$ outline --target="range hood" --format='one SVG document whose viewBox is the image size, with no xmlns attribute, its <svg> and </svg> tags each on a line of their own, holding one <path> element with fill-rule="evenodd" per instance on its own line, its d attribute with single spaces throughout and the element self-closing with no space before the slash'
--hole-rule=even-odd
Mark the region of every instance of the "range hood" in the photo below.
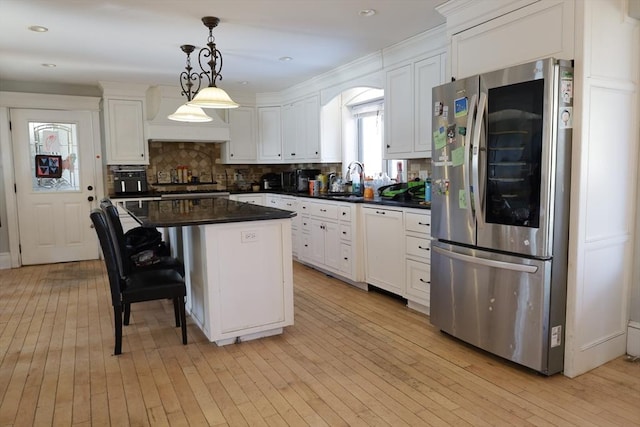
<svg viewBox="0 0 640 427">
<path fill-rule="evenodd" d="M 169 86 L 153 86 L 146 91 L 146 101 L 147 115 L 146 128 L 147 138 L 152 141 L 199 142 L 221 143 L 229 140 L 229 129 L 228 125 L 219 114 L 225 115 L 226 110 L 206 109 L 205 113 L 214 120 L 204 123 L 189 123 L 169 120 L 167 117 L 175 112 L 178 107 L 186 102 L 186 97 L 180 96 L 181 88 Z"/>
</svg>

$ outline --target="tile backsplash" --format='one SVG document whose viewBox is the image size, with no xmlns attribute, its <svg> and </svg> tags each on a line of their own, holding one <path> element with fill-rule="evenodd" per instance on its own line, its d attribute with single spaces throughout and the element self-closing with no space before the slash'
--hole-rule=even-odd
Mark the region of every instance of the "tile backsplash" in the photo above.
<svg viewBox="0 0 640 427">
<path fill-rule="evenodd" d="M 216 143 L 174 142 L 161 142 L 155 141 L 149 143 L 149 153 L 150 163 L 147 167 L 147 178 L 150 190 L 158 189 L 158 176 L 161 176 L 160 182 L 165 182 L 162 177 L 170 177 L 173 170 L 180 166 L 184 166 L 191 171 L 193 177 L 202 178 L 204 182 L 213 180 L 212 189 L 225 190 L 239 190 L 248 189 L 252 182 L 259 182 L 262 175 L 272 172 L 276 173 L 301 168 L 310 168 L 319 169 L 325 174 L 341 171 L 341 163 L 316 164 L 312 163 L 300 164 L 279 164 L 263 165 L 259 164 L 231 165 L 221 163 L 221 145 Z M 409 180 L 419 177 L 425 170 L 430 174 L 431 164 L 430 159 L 416 159 L 407 161 L 407 176 Z M 110 195 L 113 191 L 113 177 L 112 168 L 107 169 L 107 187 Z"/>
</svg>

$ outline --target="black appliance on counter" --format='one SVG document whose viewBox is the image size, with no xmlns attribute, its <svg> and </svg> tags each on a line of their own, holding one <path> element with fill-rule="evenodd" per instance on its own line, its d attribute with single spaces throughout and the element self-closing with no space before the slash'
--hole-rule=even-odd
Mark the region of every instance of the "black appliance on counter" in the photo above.
<svg viewBox="0 0 640 427">
<path fill-rule="evenodd" d="M 309 188 L 309 181 L 314 179 L 322 172 L 318 169 L 297 169 L 292 171 L 282 172 L 282 189 L 286 191 L 297 192 L 308 192 Z"/>
<path fill-rule="evenodd" d="M 146 170 L 138 169 L 137 170 L 130 169 L 126 170 L 122 170 L 114 171 L 114 190 L 115 194 L 127 194 L 146 193 L 148 190 L 147 183 Z"/>
<path fill-rule="evenodd" d="M 282 181 L 281 174 L 273 173 L 267 173 L 262 175 L 260 179 L 260 185 L 261 189 L 266 190 L 282 190 Z"/>
</svg>

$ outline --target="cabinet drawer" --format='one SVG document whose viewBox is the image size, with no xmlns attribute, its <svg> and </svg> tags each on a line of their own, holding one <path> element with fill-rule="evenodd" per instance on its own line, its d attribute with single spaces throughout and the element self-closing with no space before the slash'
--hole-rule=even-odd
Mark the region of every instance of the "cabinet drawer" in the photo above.
<svg viewBox="0 0 640 427">
<path fill-rule="evenodd" d="M 340 247 L 340 255 L 339 268 L 341 272 L 345 273 L 347 277 L 351 278 L 352 273 L 353 269 L 352 254 L 352 248 L 349 244 L 342 243 Z"/>
<path fill-rule="evenodd" d="M 338 206 L 334 205 L 313 203 L 311 206 L 311 215 L 316 216 L 321 218 L 332 219 L 338 219 Z"/>
<path fill-rule="evenodd" d="M 311 223 L 310 219 L 308 215 L 304 215 L 300 217 L 300 225 L 303 232 L 310 232 L 311 227 Z"/>
<path fill-rule="evenodd" d="M 429 307 L 430 297 L 430 265 L 420 262 L 411 260 L 407 260 L 406 267 L 407 265 L 407 282 L 406 297 L 423 305 Z"/>
<path fill-rule="evenodd" d="M 299 204 L 297 200 L 293 198 L 284 198 L 282 201 L 282 206 L 279 208 L 286 210 L 296 212 L 298 208 L 298 204 Z"/>
<path fill-rule="evenodd" d="M 340 224 L 339 228 L 340 238 L 343 240 L 348 241 L 350 242 L 352 238 L 351 227 L 349 224 Z"/>
<path fill-rule="evenodd" d="M 301 201 L 299 205 L 299 210 L 301 214 L 310 214 L 311 212 L 311 202 L 304 200 L 306 201 Z"/>
<path fill-rule="evenodd" d="M 351 221 L 351 207 L 349 206 L 339 206 L 339 214 L 338 218 L 342 221 Z"/>
<path fill-rule="evenodd" d="M 431 244 L 430 239 L 426 238 L 422 238 L 411 236 L 405 236 L 406 248 L 406 252 L 407 256 L 417 257 L 426 259 L 426 262 L 430 262 Z"/>
<path fill-rule="evenodd" d="M 421 233 L 425 233 L 430 237 L 431 225 L 431 216 L 430 212 L 423 213 L 405 212 L 405 230 L 408 231 Z"/>
</svg>

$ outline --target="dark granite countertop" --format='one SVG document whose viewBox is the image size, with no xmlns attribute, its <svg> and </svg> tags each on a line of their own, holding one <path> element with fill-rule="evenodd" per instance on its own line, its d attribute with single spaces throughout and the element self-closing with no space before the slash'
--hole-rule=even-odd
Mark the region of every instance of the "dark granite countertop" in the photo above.
<svg viewBox="0 0 640 427">
<path fill-rule="evenodd" d="M 431 207 L 430 203 L 408 200 L 394 200 L 383 198 L 366 199 L 361 196 L 352 195 L 347 193 L 340 193 L 336 194 L 328 193 L 317 195 L 309 195 L 308 193 L 300 192 L 289 192 L 278 190 L 262 190 L 257 193 L 270 194 L 276 194 L 293 196 L 311 199 L 325 200 L 354 203 L 363 203 L 390 206 L 423 209 L 430 209 Z M 233 192 L 232 190 L 231 194 L 250 194 L 253 192 Z"/>
<path fill-rule="evenodd" d="M 261 190 L 254 194 L 275 194 L 286 195 L 311 199 L 336 201 L 354 203 L 364 203 L 381 205 L 399 207 L 404 207 L 422 209 L 431 209 L 430 203 L 408 200 L 392 200 L 383 198 L 365 199 L 361 196 L 350 195 L 345 193 L 335 194 L 328 193 L 319 195 L 309 195 L 308 193 L 290 192 L 279 190 Z M 116 200 L 121 198 L 138 199 L 142 200 L 160 197 L 162 193 L 154 192 L 143 193 L 124 195 L 113 195 L 109 197 Z M 230 191 L 229 194 L 252 194 L 255 192 L 247 191 Z M 193 197 L 198 192 L 184 192 L 185 196 Z M 220 193 L 227 193 L 223 191 L 216 191 Z"/>
<path fill-rule="evenodd" d="M 137 222 L 146 227 L 168 227 L 198 225 L 267 220 L 293 218 L 297 213 L 278 209 L 234 201 L 226 198 L 214 197 L 213 198 L 160 200 L 142 200 L 138 202 L 123 202 L 122 206 L 128 211 Z"/>
</svg>

